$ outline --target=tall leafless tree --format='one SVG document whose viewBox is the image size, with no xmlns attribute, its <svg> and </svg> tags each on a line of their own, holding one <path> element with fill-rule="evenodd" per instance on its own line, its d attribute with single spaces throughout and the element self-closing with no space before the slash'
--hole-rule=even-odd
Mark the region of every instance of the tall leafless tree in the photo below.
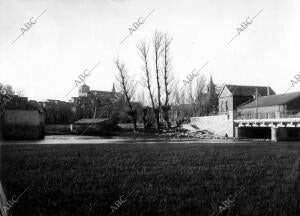
<svg viewBox="0 0 300 216">
<path fill-rule="evenodd" d="M 119 84 L 121 91 L 125 97 L 127 103 L 130 110 L 129 109 L 129 114 L 133 120 L 134 132 L 136 132 L 137 128 L 137 113 L 132 104 L 131 100 L 135 92 L 135 86 L 136 86 L 134 82 L 130 77 L 125 67 L 125 64 L 120 62 L 118 58 L 116 61 L 115 59 L 115 64 L 117 67 L 119 73 L 118 74 L 116 77 L 117 80 Z"/>
<path fill-rule="evenodd" d="M 171 126 L 169 115 L 169 111 L 171 108 L 170 102 L 170 98 L 172 93 L 173 83 L 173 78 L 171 75 L 170 45 L 173 40 L 166 34 L 156 31 L 152 40 L 153 49 L 154 57 L 154 64 L 153 68 L 155 72 L 155 75 L 157 91 L 152 89 L 151 80 L 151 73 L 149 67 L 149 46 L 147 46 L 145 41 L 142 41 L 137 47 L 142 59 L 144 63 L 143 69 L 145 72 L 144 81 L 149 93 L 153 111 L 155 115 L 157 129 L 161 128 L 160 127 L 160 119 L 161 115 L 166 122 L 169 129 Z M 154 95 L 154 92 L 157 93 L 157 95 Z M 163 98 L 166 101 L 162 102 Z"/>
<path fill-rule="evenodd" d="M 162 105 L 163 117 L 167 124 L 168 129 L 170 129 L 171 128 L 171 124 L 169 118 L 169 112 L 171 107 L 169 103 L 172 86 L 171 68 L 170 49 L 170 45 L 172 41 L 172 37 L 171 39 L 165 32 L 163 40 L 163 76 L 165 91 L 165 102 L 163 106 Z"/>
<path fill-rule="evenodd" d="M 189 101 L 187 97 L 188 96 L 185 90 L 186 89 L 186 85 L 179 87 L 179 83 L 178 81 L 174 83 L 174 85 L 172 95 L 172 103 L 174 106 L 174 111 L 176 112 L 174 117 L 176 118 L 174 119 L 178 127 L 184 122 L 185 118 L 191 115 L 189 111 L 186 106 L 186 102 L 187 104 Z"/>
<path fill-rule="evenodd" d="M 153 112 L 155 115 L 156 125 L 156 129 L 159 129 L 159 112 L 155 105 L 155 103 L 152 86 L 151 83 L 151 75 L 149 65 L 149 45 L 148 47 L 145 41 L 142 41 L 141 43 L 137 45 L 138 51 L 141 57 L 144 64 L 143 68 L 144 72 L 144 83 L 149 93 L 151 104 Z"/>
<path fill-rule="evenodd" d="M 193 114 L 191 115 L 194 115 L 196 111 L 196 106 L 195 91 L 193 87 L 193 83 L 191 81 L 187 86 L 187 96 L 188 102 L 192 107 L 192 112 Z"/>
<path fill-rule="evenodd" d="M 187 101 L 185 89 L 184 87 L 186 86 L 179 87 L 179 83 L 178 81 L 174 83 L 172 98 L 172 103 L 174 106 L 178 106 L 182 104 L 185 104 Z"/>
<path fill-rule="evenodd" d="M 161 101 L 161 95 L 160 76 L 160 60 L 162 56 L 163 48 L 162 50 L 163 44 L 163 36 L 161 32 L 156 31 L 153 38 L 154 56 L 155 65 L 155 69 L 157 86 L 157 94 L 158 106 L 158 110 L 159 116 L 160 116 L 162 104 Z"/>
<path fill-rule="evenodd" d="M 206 79 L 204 75 L 202 75 L 196 79 L 196 87 L 194 90 L 193 86 L 193 82 L 191 82 L 188 84 L 187 91 L 188 97 L 188 101 L 192 106 L 193 112 L 193 116 L 198 115 L 202 115 L 205 110 L 205 105 L 206 99 L 205 97 Z"/>
</svg>

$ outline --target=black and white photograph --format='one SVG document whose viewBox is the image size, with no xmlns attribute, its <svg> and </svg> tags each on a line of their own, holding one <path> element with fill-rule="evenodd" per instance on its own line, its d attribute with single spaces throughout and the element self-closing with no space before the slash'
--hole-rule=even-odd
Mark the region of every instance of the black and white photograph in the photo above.
<svg viewBox="0 0 300 216">
<path fill-rule="evenodd" d="M 0 0 L 0 216 L 300 216 L 300 0 L 292 0 L 113 0 Z"/>
</svg>

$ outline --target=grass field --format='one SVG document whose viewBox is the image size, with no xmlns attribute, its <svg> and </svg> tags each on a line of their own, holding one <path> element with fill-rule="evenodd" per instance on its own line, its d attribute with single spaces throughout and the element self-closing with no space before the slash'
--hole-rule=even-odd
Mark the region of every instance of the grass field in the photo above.
<svg viewBox="0 0 300 216">
<path fill-rule="evenodd" d="M 1 181 L 8 199 L 23 192 L 26 187 L 30 187 L 13 207 L 11 211 L 12 215 L 39 215 L 43 216 L 84 215 L 128 215 L 132 216 L 157 215 L 189 215 L 194 216 L 205 215 L 249 215 L 253 216 L 264 215 L 300 215 L 300 143 L 260 143 L 238 144 L 166 144 L 162 143 L 146 145 L 141 144 L 87 145 L 6 145 L 0 146 L 1 154 Z M 240 192 L 241 188 L 245 189 L 236 197 L 234 205 L 230 209 L 218 214 L 218 206 L 230 196 Z M 120 197 L 123 202 L 113 214 L 110 209 Z"/>
</svg>

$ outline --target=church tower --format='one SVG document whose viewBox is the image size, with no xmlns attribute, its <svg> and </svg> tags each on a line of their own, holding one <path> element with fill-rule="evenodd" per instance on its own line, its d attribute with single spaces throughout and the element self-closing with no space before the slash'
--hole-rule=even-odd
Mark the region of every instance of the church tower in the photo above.
<svg viewBox="0 0 300 216">
<path fill-rule="evenodd" d="M 114 94 L 116 92 L 115 88 L 115 84 L 113 82 L 112 90 L 111 90 Z"/>
<path fill-rule="evenodd" d="M 212 77 L 211 75 L 210 80 L 208 86 L 208 98 L 209 96 L 208 101 L 208 105 L 209 113 L 214 114 L 216 114 L 218 111 L 218 97 L 216 93 L 216 88 L 214 83 L 213 82 Z"/>
<path fill-rule="evenodd" d="M 88 92 L 90 91 L 90 87 L 88 85 L 84 84 L 80 86 L 79 89 L 79 97 L 87 97 Z"/>
<path fill-rule="evenodd" d="M 214 96 L 216 93 L 215 85 L 214 84 L 212 79 L 212 75 L 210 78 L 210 80 L 208 86 L 208 87 L 207 91 L 210 97 Z"/>
</svg>

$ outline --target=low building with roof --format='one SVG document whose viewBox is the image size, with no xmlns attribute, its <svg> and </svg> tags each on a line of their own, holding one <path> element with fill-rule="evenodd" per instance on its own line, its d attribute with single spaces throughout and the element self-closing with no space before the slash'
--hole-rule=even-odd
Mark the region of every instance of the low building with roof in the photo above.
<svg viewBox="0 0 300 216">
<path fill-rule="evenodd" d="M 238 119 L 270 119 L 287 117 L 291 116 L 295 116 L 300 117 L 300 91 L 291 93 L 276 95 L 257 97 L 257 98 L 243 104 L 237 107 L 238 115 Z"/>
<path fill-rule="evenodd" d="M 82 135 L 102 135 L 111 134 L 118 129 L 118 125 L 114 124 L 112 120 L 107 118 L 96 118 L 94 119 L 82 119 L 75 122 L 71 124 L 71 132 L 75 134 Z"/>
</svg>

